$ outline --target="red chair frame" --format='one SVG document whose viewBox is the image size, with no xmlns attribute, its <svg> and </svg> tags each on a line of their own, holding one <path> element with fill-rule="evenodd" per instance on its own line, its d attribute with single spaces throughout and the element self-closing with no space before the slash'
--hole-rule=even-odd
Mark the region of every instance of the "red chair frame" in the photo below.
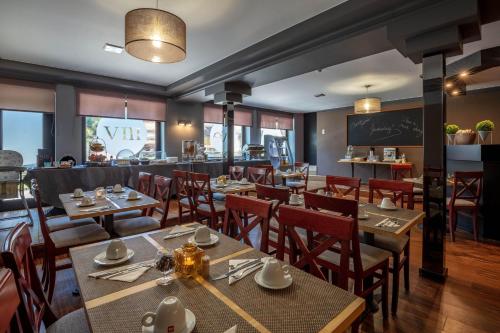
<svg viewBox="0 0 500 333">
<path fill-rule="evenodd" d="M 245 167 L 243 166 L 229 166 L 229 175 L 231 180 L 234 180 L 241 181 L 244 176 L 245 172 Z"/>
<path fill-rule="evenodd" d="M 361 182 L 361 178 L 347 177 L 327 175 L 326 178 L 326 190 L 334 193 L 343 198 L 350 194 L 354 191 L 354 196 L 355 200 L 359 201 Z"/>
<path fill-rule="evenodd" d="M 180 170 L 173 170 L 173 181 L 175 185 L 178 207 L 178 220 L 179 224 L 182 224 L 182 218 L 185 212 L 184 208 L 186 208 L 188 213 L 190 217 L 190 221 L 194 221 L 194 214 L 195 210 L 192 196 L 191 195 L 191 190 L 189 180 L 189 172 Z M 185 205 L 180 200 L 187 199 L 188 203 L 189 204 Z"/>
<path fill-rule="evenodd" d="M 12 272 L 10 269 L 0 268 L 0 313 L 2 314 L 0 317 L 0 332 L 21 332 L 20 326 L 18 310 L 21 301 L 19 297 L 15 280 Z"/>
<path fill-rule="evenodd" d="M 198 220 L 206 218 L 208 219 L 208 226 L 214 229 L 219 229 L 223 224 L 219 222 L 219 218 L 224 216 L 224 211 L 216 211 L 214 205 L 213 194 L 211 190 L 210 175 L 202 173 L 190 173 L 191 186 L 191 190 L 193 194 L 194 207 L 195 207 Z M 205 203 L 209 208 L 209 212 L 199 209 L 200 205 L 204 205 Z"/>
<path fill-rule="evenodd" d="M 400 206 L 404 208 L 405 197 L 407 197 L 407 209 L 414 209 L 414 200 L 413 183 L 395 180 L 373 179 L 369 179 L 369 202 L 373 203 L 375 193 L 380 198 L 388 197 L 381 191 L 387 191 L 391 193 L 390 199 L 396 206 L 399 200 L 400 202 Z"/>
<path fill-rule="evenodd" d="M 160 225 L 163 230 L 166 226 L 170 204 L 172 183 L 172 179 L 170 178 L 159 175 L 155 175 L 153 183 L 154 185 L 153 197 L 161 203 L 162 209 L 161 208 L 162 217 L 160 221 Z M 152 216 L 155 210 L 155 208 L 150 209 L 148 216 Z"/>
</svg>

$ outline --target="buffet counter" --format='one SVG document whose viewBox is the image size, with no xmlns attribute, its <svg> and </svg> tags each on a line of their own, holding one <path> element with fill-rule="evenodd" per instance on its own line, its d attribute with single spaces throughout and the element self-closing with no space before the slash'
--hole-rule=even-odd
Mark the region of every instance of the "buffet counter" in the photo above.
<svg viewBox="0 0 500 333">
<path fill-rule="evenodd" d="M 210 161 L 206 162 L 184 162 L 168 164 L 142 165 L 115 166 L 103 167 L 92 167 L 78 166 L 71 168 L 36 168 L 28 170 L 27 174 L 24 181 L 27 185 L 33 178 L 37 179 L 40 189 L 42 202 L 62 209 L 62 205 L 59 199 L 59 194 L 70 193 L 76 188 L 81 188 L 85 191 L 93 190 L 97 187 L 104 186 L 110 186 L 118 183 L 133 188 L 137 188 L 137 181 L 139 172 L 146 172 L 156 175 L 160 175 L 168 177 L 172 177 L 172 171 L 176 169 L 186 171 L 202 173 L 208 173 L 213 178 L 224 174 L 222 161 Z M 269 164 L 269 160 L 253 160 L 249 161 L 235 161 L 235 165 L 239 165 L 247 167 L 262 164 Z"/>
</svg>

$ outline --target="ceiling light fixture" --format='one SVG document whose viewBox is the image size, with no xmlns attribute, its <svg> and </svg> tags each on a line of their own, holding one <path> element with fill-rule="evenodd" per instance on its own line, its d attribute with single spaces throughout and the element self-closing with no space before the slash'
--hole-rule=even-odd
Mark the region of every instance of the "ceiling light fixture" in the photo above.
<svg viewBox="0 0 500 333">
<path fill-rule="evenodd" d="M 449 82 L 448 81 L 445 85 L 446 88 L 450 88 L 453 87 L 453 83 Z"/>
<path fill-rule="evenodd" d="M 125 50 L 134 57 L 147 61 L 158 63 L 174 63 L 184 60 L 186 56 L 186 24 L 181 18 L 169 12 L 158 9 L 158 0 L 156 3 L 156 8 L 140 8 L 128 12 L 125 17 Z"/>
<path fill-rule="evenodd" d="M 123 51 L 123 47 L 115 45 L 109 43 L 105 43 L 105 44 L 103 47 L 104 51 L 112 53 L 121 54 Z"/>
<path fill-rule="evenodd" d="M 381 110 L 381 99 L 376 97 L 368 97 L 368 89 L 373 85 L 365 85 L 366 91 L 366 97 L 361 99 L 356 100 L 354 104 L 354 109 L 355 113 L 369 113 L 380 112 Z"/>
<path fill-rule="evenodd" d="M 464 71 L 465 72 L 462 72 L 458 75 L 462 78 L 467 77 L 468 76 L 468 72 Z"/>
<path fill-rule="evenodd" d="M 459 93 L 459 90 L 453 90 L 452 93 L 453 96 L 455 96 L 459 95 L 460 91 Z"/>
</svg>

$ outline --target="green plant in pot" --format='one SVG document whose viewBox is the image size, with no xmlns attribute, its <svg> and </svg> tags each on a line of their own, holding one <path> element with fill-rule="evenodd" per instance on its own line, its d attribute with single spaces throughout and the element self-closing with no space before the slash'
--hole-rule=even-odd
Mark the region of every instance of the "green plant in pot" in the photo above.
<svg viewBox="0 0 500 333">
<path fill-rule="evenodd" d="M 494 123 L 490 120 L 485 120 L 478 122 L 476 125 L 476 130 L 478 133 L 483 143 L 484 143 L 487 138 L 489 135 L 494 129 Z"/>
<path fill-rule="evenodd" d="M 454 144 L 455 142 L 455 137 L 456 133 L 460 130 L 459 126 L 455 124 L 446 124 L 445 127 L 445 131 L 447 135 L 448 140 L 448 144 Z"/>
</svg>

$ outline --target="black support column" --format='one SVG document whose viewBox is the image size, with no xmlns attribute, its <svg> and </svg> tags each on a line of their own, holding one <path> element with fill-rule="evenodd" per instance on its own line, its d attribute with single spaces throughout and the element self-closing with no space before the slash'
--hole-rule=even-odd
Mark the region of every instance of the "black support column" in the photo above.
<svg viewBox="0 0 500 333">
<path fill-rule="evenodd" d="M 224 173 L 228 172 L 229 167 L 234 165 L 234 103 L 228 103 L 223 105 L 223 167 Z"/>
<path fill-rule="evenodd" d="M 422 265 L 420 273 L 424 276 L 441 281 L 445 280 L 447 272 L 445 265 L 446 210 L 446 186 L 447 182 L 446 161 L 446 149 L 444 139 L 444 124 L 446 120 L 446 100 L 444 91 L 445 65 L 445 56 L 441 54 L 423 57 L 422 69 L 423 73 L 423 94 L 424 108 L 423 112 L 424 134 L 424 159 L 423 163 L 424 189 L 424 211 L 426 215 L 423 228 Z"/>
</svg>

